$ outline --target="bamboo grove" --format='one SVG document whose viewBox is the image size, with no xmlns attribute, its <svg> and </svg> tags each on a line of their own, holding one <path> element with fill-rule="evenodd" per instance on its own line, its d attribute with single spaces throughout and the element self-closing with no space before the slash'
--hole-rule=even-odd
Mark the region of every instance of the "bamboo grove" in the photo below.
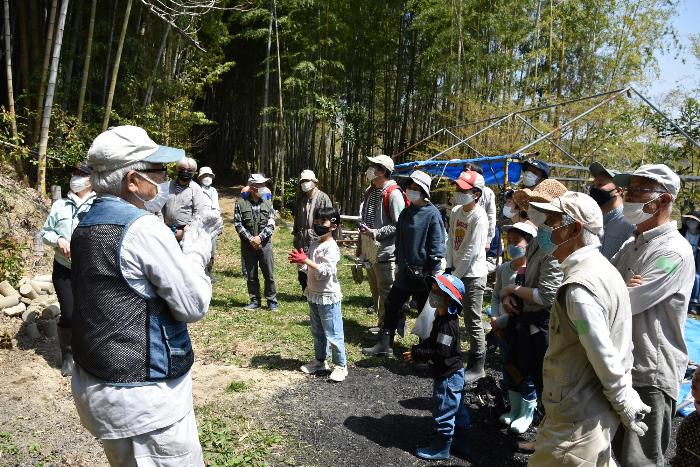
<svg viewBox="0 0 700 467">
<path fill-rule="evenodd" d="M 670 24 L 677 5 L 666 0 L 281 0 L 199 2 L 204 15 L 188 15 L 197 0 L 4 0 L 3 135 L 8 161 L 41 189 L 61 172 L 55 169 L 83 157 L 90 142 L 105 126 L 131 123 L 145 127 L 156 141 L 184 147 L 201 162 L 239 182 L 254 170 L 274 176 L 276 194 L 285 205 L 295 193 L 295 179 L 303 168 L 312 168 L 319 176 L 321 185 L 349 212 L 357 209 L 360 199 L 365 156 L 378 153 L 393 154 L 443 127 L 451 127 L 454 137 L 444 133 L 398 158 L 426 158 L 475 129 L 469 123 L 522 108 L 545 105 L 656 79 L 654 53 L 672 46 L 675 34 Z M 615 161 L 619 167 L 653 157 L 675 163 L 681 171 L 696 173 L 691 150 L 631 100 L 623 99 L 602 107 L 595 119 L 583 121 L 558 140 L 584 163 L 594 158 Z M 487 154 L 506 154 L 533 137 L 523 125 L 511 124 L 473 139 L 474 147 Z M 541 131 L 550 131 L 586 106 L 582 103 L 549 109 L 534 116 L 529 122 Z M 697 136 L 700 109 L 690 89 L 673 104 L 686 130 Z M 549 144 L 538 147 L 551 160 L 566 160 Z M 461 146 L 450 157 L 469 155 L 471 149 Z M 153 9 L 161 4 L 171 6 L 167 15 Z M 48 174 L 42 173 L 42 154 L 47 154 Z"/>
</svg>

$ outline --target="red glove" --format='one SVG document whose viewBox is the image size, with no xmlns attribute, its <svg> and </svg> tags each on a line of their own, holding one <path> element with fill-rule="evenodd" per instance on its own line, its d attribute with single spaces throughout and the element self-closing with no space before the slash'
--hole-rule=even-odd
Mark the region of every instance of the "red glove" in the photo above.
<svg viewBox="0 0 700 467">
<path fill-rule="evenodd" d="M 291 253 L 289 253 L 288 258 L 289 262 L 292 263 L 300 264 L 304 264 L 305 262 L 308 258 L 303 249 L 295 250 L 293 249 Z"/>
</svg>

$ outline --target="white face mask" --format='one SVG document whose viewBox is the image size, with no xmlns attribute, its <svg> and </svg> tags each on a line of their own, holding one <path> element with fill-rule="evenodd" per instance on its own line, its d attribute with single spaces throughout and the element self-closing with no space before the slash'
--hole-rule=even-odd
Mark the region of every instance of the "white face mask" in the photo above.
<svg viewBox="0 0 700 467">
<path fill-rule="evenodd" d="M 536 226 L 543 224 L 546 220 L 546 214 L 537 210 L 532 207 L 528 207 L 527 211 L 529 220 Z"/>
<path fill-rule="evenodd" d="M 474 200 L 474 197 L 472 193 L 455 192 L 454 195 L 454 205 L 467 205 L 471 204 Z"/>
<path fill-rule="evenodd" d="M 525 187 L 531 187 L 535 185 L 536 185 L 539 180 L 539 176 L 538 175 L 534 173 L 529 171 L 525 171 L 523 177 L 523 183 Z"/>
<path fill-rule="evenodd" d="M 207 187 L 211 186 L 213 179 L 211 176 L 204 176 L 206 177 L 202 177 L 200 181 L 203 186 Z"/>
<path fill-rule="evenodd" d="M 375 174 L 376 169 L 373 167 L 369 167 L 366 172 L 366 177 L 368 181 L 372 182 L 377 177 Z"/>
<path fill-rule="evenodd" d="M 502 211 L 503 216 L 509 219 L 512 219 L 519 212 L 507 205 L 504 205 Z"/>
<path fill-rule="evenodd" d="M 151 200 L 145 200 L 138 195 L 138 193 L 134 193 L 135 197 L 144 203 L 144 208 L 145 210 L 155 214 L 161 211 L 167 201 L 170 194 L 170 182 L 168 181 L 158 184 L 145 175 L 137 172 L 142 177 L 149 182 L 157 187 L 157 194 Z"/>
<path fill-rule="evenodd" d="M 431 291 L 428 298 L 428 302 L 431 307 L 436 309 L 445 306 L 446 302 L 445 298 L 436 294 L 432 292 Z"/>
<path fill-rule="evenodd" d="M 623 216 L 625 220 L 631 224 L 636 225 L 640 224 L 653 217 L 657 213 L 647 213 L 643 211 L 645 205 L 654 201 L 655 201 L 659 198 L 657 197 L 645 203 L 636 203 L 624 201 L 623 204 Z"/>
<path fill-rule="evenodd" d="M 423 199 L 423 193 L 412 189 L 407 189 L 406 191 L 406 195 L 411 202 L 414 203 Z"/>
<path fill-rule="evenodd" d="M 314 189 L 314 182 L 312 181 L 305 181 L 301 183 L 301 190 L 306 193 Z"/>
<path fill-rule="evenodd" d="M 86 177 L 78 175 L 73 175 L 70 180 L 70 190 L 76 194 L 86 189 L 89 185 L 89 177 Z"/>
</svg>

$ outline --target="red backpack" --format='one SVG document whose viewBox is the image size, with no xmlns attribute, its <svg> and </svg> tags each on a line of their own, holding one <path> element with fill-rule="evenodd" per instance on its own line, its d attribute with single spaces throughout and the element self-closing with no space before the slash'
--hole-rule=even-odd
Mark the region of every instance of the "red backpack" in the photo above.
<svg viewBox="0 0 700 467">
<path fill-rule="evenodd" d="M 385 212 L 388 212 L 391 193 L 396 189 L 399 189 L 401 193 L 405 203 L 405 207 L 410 207 L 411 203 L 406 194 L 397 184 L 389 185 L 384 191 L 383 200 L 383 207 Z M 366 191 L 366 196 L 368 196 L 371 186 Z"/>
</svg>

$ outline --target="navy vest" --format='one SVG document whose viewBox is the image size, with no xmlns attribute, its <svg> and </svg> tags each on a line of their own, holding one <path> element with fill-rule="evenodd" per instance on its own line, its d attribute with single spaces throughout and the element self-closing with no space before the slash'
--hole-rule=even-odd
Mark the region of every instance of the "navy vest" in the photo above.
<svg viewBox="0 0 700 467">
<path fill-rule="evenodd" d="M 72 345 L 74 360 L 88 373 L 108 383 L 138 383 L 171 379 L 181 376 L 191 368 L 194 357 L 186 323 L 174 320 L 165 301 L 159 297 L 151 298 L 134 291 L 123 276 L 120 265 L 120 253 L 124 234 L 133 222 L 148 213 L 120 199 L 98 197 L 90 210 L 76 228 L 71 239 L 72 275 L 72 287 L 74 298 Z"/>
</svg>

